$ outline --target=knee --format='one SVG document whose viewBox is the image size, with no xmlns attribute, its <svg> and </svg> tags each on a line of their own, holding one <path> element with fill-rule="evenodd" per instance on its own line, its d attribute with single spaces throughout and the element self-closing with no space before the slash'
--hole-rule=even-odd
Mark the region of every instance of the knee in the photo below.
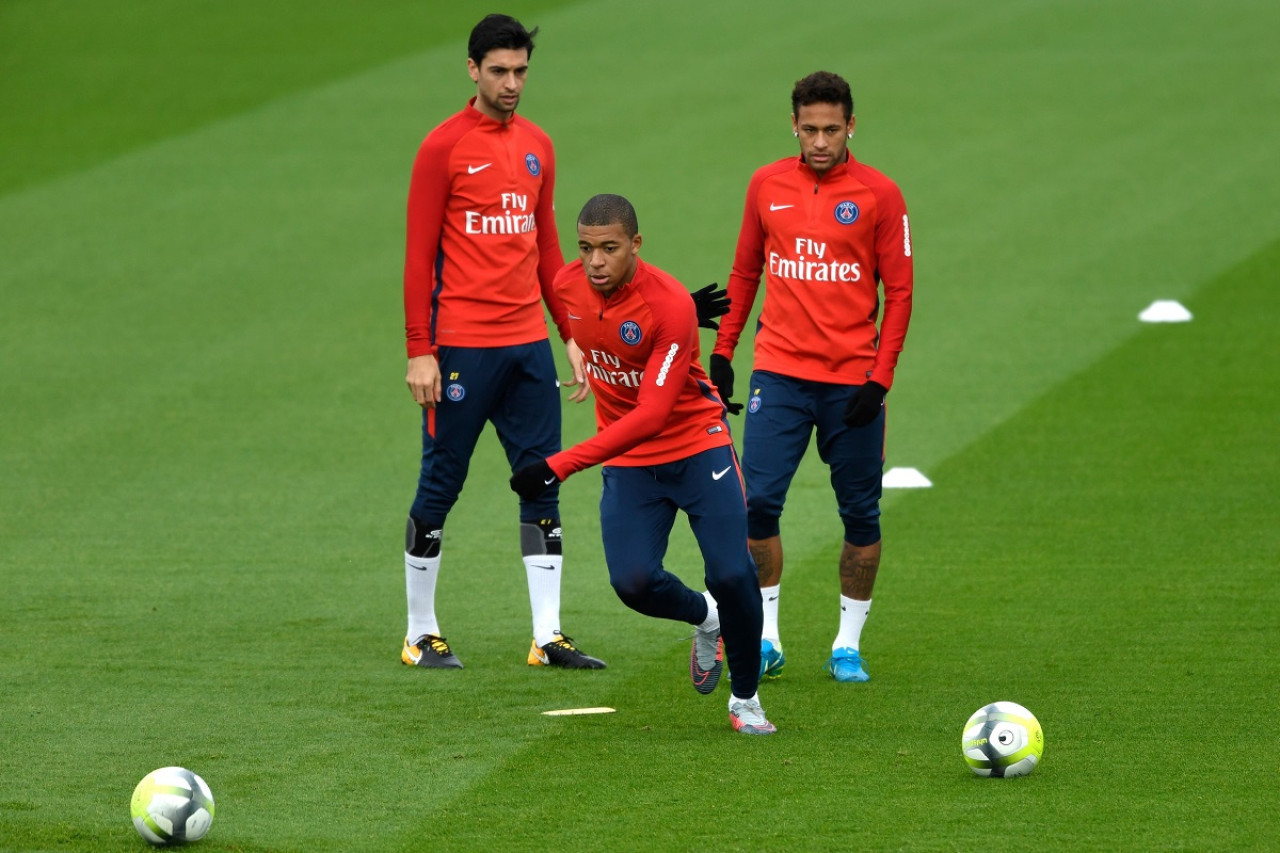
<svg viewBox="0 0 1280 853">
<path fill-rule="evenodd" d="M 872 512 L 858 515 L 841 515 L 844 527 L 844 540 L 854 546 L 863 547 L 875 544 L 881 539 L 880 514 L 877 506 Z"/>
<path fill-rule="evenodd" d="M 749 509 L 747 516 L 747 534 L 749 539 L 760 540 L 774 537 L 780 535 L 780 510 L 768 509 Z"/>
<path fill-rule="evenodd" d="M 647 575 L 642 572 L 611 573 L 610 582 L 618 598 L 628 607 L 634 610 L 643 610 L 642 604 L 649 599 L 650 583 Z"/>
</svg>

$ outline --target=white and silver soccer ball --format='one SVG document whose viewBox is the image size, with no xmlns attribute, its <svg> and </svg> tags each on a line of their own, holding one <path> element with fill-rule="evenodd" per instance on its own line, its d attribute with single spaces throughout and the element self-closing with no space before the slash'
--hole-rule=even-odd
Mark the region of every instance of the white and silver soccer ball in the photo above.
<svg viewBox="0 0 1280 853">
<path fill-rule="evenodd" d="M 214 798 L 208 785 L 198 774 L 181 767 L 164 767 L 147 774 L 135 788 L 131 801 L 131 813 L 134 826 L 142 837 L 154 845 L 161 846 L 197 841 L 205 836 L 211 825 L 214 814 Z"/>
<path fill-rule="evenodd" d="M 1043 731 L 1036 717 L 1026 708 L 1013 702 L 999 701 L 983 706 L 971 716 L 965 725 L 962 737 L 962 747 L 966 763 L 975 774 L 985 777 L 1008 777 L 1025 776 L 1034 770 L 1042 758 L 1044 747 Z"/>
</svg>

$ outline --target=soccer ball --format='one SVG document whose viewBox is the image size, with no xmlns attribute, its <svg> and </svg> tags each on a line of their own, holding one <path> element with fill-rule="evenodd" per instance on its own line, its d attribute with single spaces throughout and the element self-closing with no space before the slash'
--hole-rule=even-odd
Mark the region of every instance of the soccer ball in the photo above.
<svg viewBox="0 0 1280 853">
<path fill-rule="evenodd" d="M 1024 707 L 1013 702 L 999 701 L 982 707 L 971 716 L 965 725 L 962 737 L 962 745 L 965 761 L 975 774 L 985 777 L 1012 777 L 1029 775 L 1039 763 L 1044 749 L 1044 739 L 1041 727 L 1034 715 Z"/>
<path fill-rule="evenodd" d="M 154 845 L 161 846 L 199 840 L 209 831 L 214 815 L 214 801 L 210 788 L 200 776 L 187 769 L 179 767 L 164 767 L 151 772 L 135 788 L 131 801 L 131 813 L 134 826 L 142 837 Z"/>
</svg>

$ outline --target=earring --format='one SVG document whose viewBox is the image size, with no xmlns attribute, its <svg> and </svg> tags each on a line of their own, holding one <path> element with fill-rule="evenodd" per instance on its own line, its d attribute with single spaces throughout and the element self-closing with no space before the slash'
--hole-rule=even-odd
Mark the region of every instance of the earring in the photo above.
<svg viewBox="0 0 1280 853">
<path fill-rule="evenodd" d="M 850 132 L 847 134 L 847 138 L 851 139 L 854 135 L 854 133 L 852 132 Z"/>
<path fill-rule="evenodd" d="M 798 138 L 798 131 L 793 131 L 793 136 Z"/>
</svg>

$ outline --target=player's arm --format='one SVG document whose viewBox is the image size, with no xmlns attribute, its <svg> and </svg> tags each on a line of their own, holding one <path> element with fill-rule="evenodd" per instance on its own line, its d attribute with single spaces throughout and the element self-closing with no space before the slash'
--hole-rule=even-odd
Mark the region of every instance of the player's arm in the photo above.
<svg viewBox="0 0 1280 853">
<path fill-rule="evenodd" d="M 571 373 L 570 378 L 558 380 L 561 386 L 574 389 L 568 396 L 569 402 L 580 403 L 587 399 L 592 392 L 587 377 L 584 354 L 572 336 L 565 340 L 566 355 Z M 558 302 L 564 305 L 567 317 L 568 300 L 561 293 L 571 293 L 572 282 L 582 277 L 581 267 L 574 262 L 563 266 L 556 274 L 553 280 L 553 290 Z M 574 331 L 574 322 L 567 321 L 570 333 Z"/>
<path fill-rule="evenodd" d="M 742 332 L 754 305 L 764 265 L 764 229 L 758 213 L 758 196 L 761 179 L 758 173 L 749 182 L 733 265 L 726 289 L 730 300 L 729 309 L 720 324 L 713 352 L 731 360 Z"/>
<path fill-rule="evenodd" d="M 571 337 L 567 312 L 555 289 L 555 280 L 565 263 L 559 240 L 554 207 L 554 197 L 556 170 L 554 150 L 549 138 L 544 135 L 545 155 L 542 167 L 542 185 L 535 211 L 539 255 L 537 271 L 542 298 L 562 341 L 568 342 Z"/>
<path fill-rule="evenodd" d="M 688 380 L 697 334 L 696 315 L 692 301 L 682 294 L 668 295 L 651 305 L 657 323 L 654 333 L 654 344 L 646 363 L 634 408 L 591 438 L 547 459 L 551 469 L 561 481 L 571 474 L 623 454 L 659 434 L 668 423 L 681 391 Z"/>
<path fill-rule="evenodd" d="M 542 298 L 566 348 L 566 355 L 571 371 L 571 378 L 560 381 L 562 385 L 575 389 L 567 398 L 572 402 L 582 402 L 590 395 L 590 387 L 587 381 L 582 351 L 573 340 L 567 311 L 557 292 L 556 284 L 557 276 L 565 265 L 559 241 L 554 208 L 554 194 L 556 175 L 554 150 L 549 139 L 545 137 L 546 155 L 543 167 L 543 183 L 535 213 L 537 224 L 539 259 L 537 271 Z"/>
<path fill-rule="evenodd" d="M 758 197 L 761 178 L 758 172 L 749 182 L 733 266 L 726 289 L 730 301 L 729 310 L 721 322 L 713 349 L 708 359 L 708 374 L 728 412 L 732 414 L 740 414 L 743 404 L 733 402 L 735 377 L 732 360 L 739 338 L 754 305 L 764 264 L 764 229 L 758 211 Z"/>
<path fill-rule="evenodd" d="M 890 184 L 875 188 L 883 215 L 877 219 L 874 237 L 877 261 L 877 274 L 884 290 L 884 300 L 878 345 L 870 379 L 887 389 L 891 387 L 897 362 L 905 342 L 912 309 L 913 283 L 913 263 L 909 221 L 904 200 L 896 185 Z"/>
<path fill-rule="evenodd" d="M 591 390 L 586 374 L 584 353 L 572 337 L 565 342 L 567 359 L 571 369 L 571 377 L 560 381 L 562 386 L 576 389 L 570 393 L 568 398 L 570 402 L 579 403 L 584 401 L 589 397 Z"/>
<path fill-rule="evenodd" d="M 407 206 L 406 248 L 404 274 L 404 296 L 407 360 L 406 383 L 416 402 L 424 407 L 432 407 L 440 400 L 441 386 L 434 342 L 431 338 L 431 298 L 435 277 L 434 270 L 450 185 L 448 170 L 449 147 L 428 137 L 420 148 L 413 167 Z"/>
</svg>

